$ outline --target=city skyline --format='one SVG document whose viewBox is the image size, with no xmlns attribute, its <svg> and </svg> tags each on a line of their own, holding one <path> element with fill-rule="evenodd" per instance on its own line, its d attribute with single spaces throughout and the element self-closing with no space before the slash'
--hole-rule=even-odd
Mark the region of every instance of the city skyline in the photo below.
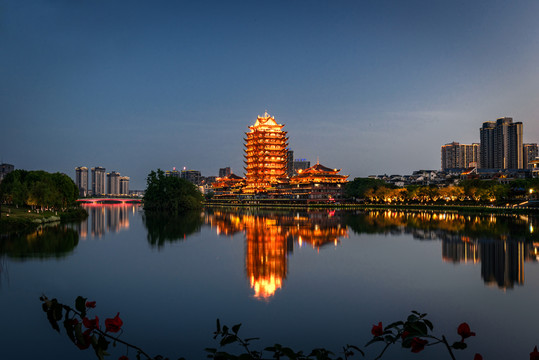
<svg viewBox="0 0 539 360">
<path fill-rule="evenodd" d="M 539 72 L 535 65 L 539 52 L 539 26 L 535 19 L 539 3 L 532 1 L 473 3 L 452 3 L 421 1 L 344 2 L 274 3 L 188 3 L 166 2 L 158 4 L 123 2 L 91 4 L 39 1 L 25 3 L 5 1 L 0 19 L 2 27 L 0 69 L 0 113 L 3 137 L 0 146 L 0 160 L 21 169 L 59 171 L 73 177 L 73 169 L 81 164 L 120 169 L 131 176 L 131 189 L 143 189 L 148 172 L 157 169 L 187 168 L 199 170 L 205 176 L 217 175 L 220 168 L 230 167 L 234 173 L 243 176 L 243 136 L 250 124 L 266 110 L 288 129 L 290 149 L 299 157 L 336 166 L 351 178 L 384 173 L 408 173 L 416 169 L 440 169 L 440 144 L 478 142 L 480 124 L 506 116 L 524 124 L 524 143 L 539 142 L 538 112 Z"/>
</svg>

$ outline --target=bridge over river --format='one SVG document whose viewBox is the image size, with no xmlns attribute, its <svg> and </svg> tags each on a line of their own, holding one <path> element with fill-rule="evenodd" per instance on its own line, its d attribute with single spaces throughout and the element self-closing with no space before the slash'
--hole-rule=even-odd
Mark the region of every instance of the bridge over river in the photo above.
<svg viewBox="0 0 539 360">
<path fill-rule="evenodd" d="M 142 199 L 126 198 L 85 198 L 81 199 L 78 199 L 77 202 L 84 204 L 126 204 L 141 203 Z"/>
</svg>

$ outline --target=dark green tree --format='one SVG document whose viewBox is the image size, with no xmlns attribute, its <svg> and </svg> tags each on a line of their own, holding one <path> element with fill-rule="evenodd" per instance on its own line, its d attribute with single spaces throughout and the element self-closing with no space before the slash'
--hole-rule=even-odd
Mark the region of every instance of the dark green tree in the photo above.
<svg viewBox="0 0 539 360">
<path fill-rule="evenodd" d="M 147 178 L 147 186 L 144 198 L 144 209 L 152 211 L 166 211 L 175 214 L 189 210 L 200 208 L 202 206 L 203 196 L 195 185 L 183 179 L 175 177 L 167 177 L 162 170 L 158 169 L 157 172 L 151 171 Z"/>
<path fill-rule="evenodd" d="M 350 198 L 356 198 L 361 199 L 365 198 L 365 193 L 371 188 L 374 192 L 382 187 L 392 189 L 397 187 L 384 181 L 379 179 L 363 178 L 358 177 L 352 181 L 347 183 L 345 187 L 345 197 Z"/>
<path fill-rule="evenodd" d="M 15 170 L 7 175 L 0 185 L 0 202 L 21 206 L 27 205 L 32 206 L 46 207 L 56 209 L 65 209 L 75 204 L 75 201 L 78 197 L 78 189 L 74 182 L 67 175 L 60 173 L 56 173 L 52 174 L 44 171 L 37 171 Z"/>
</svg>

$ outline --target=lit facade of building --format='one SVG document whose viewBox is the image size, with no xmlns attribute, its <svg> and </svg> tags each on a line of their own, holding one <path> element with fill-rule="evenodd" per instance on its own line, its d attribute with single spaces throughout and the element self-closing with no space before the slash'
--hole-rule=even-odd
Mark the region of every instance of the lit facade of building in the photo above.
<svg viewBox="0 0 539 360">
<path fill-rule="evenodd" d="M 112 195 L 120 195 L 120 179 L 121 175 L 119 172 L 113 171 L 111 173 L 107 173 L 107 194 Z"/>
<path fill-rule="evenodd" d="M 83 197 L 87 196 L 88 190 L 88 168 L 86 167 L 78 167 L 76 168 L 75 169 L 75 183 L 77 186 L 79 190 L 79 196 Z"/>
<path fill-rule="evenodd" d="M 523 145 L 523 165 L 524 169 L 531 169 L 531 161 L 535 160 L 539 155 L 538 147 L 537 143 L 529 143 Z"/>
<path fill-rule="evenodd" d="M 125 195 L 125 196 L 129 195 L 129 186 L 130 178 L 126 176 L 121 176 L 119 179 L 119 191 L 120 195 Z"/>
<path fill-rule="evenodd" d="M 266 193 L 270 187 L 277 183 L 279 179 L 286 178 L 287 174 L 287 149 L 288 141 L 287 132 L 282 130 L 284 125 L 276 123 L 275 118 L 266 113 L 263 117 L 258 116 L 254 125 L 249 127 L 250 131 L 246 133 L 245 144 L 245 157 L 246 185 L 245 192 L 253 194 Z"/>
<path fill-rule="evenodd" d="M 523 169 L 523 127 L 522 122 L 517 122 L 513 123 L 513 119 L 509 117 L 498 118 L 494 123 L 493 121 L 485 122 L 480 130 L 480 138 L 481 142 L 480 151 L 480 167 L 490 169 Z"/>
<path fill-rule="evenodd" d="M 105 173 L 106 169 L 102 167 L 95 167 L 91 169 L 92 175 L 92 195 L 97 196 L 106 194 L 105 185 Z"/>
<path fill-rule="evenodd" d="M 539 178 L 539 158 L 537 158 L 534 160 L 529 161 L 528 165 L 530 170 L 532 171 L 532 177 L 537 178 Z"/>
<path fill-rule="evenodd" d="M 295 159 L 293 163 L 293 175 L 297 175 L 301 169 L 302 172 L 310 167 L 311 167 L 311 162 L 305 159 Z"/>
<path fill-rule="evenodd" d="M 181 171 L 181 178 L 186 180 L 196 185 L 201 185 L 202 178 L 201 173 L 200 171 L 194 170 L 186 170 L 185 169 Z"/>
<path fill-rule="evenodd" d="M 180 178 L 181 176 L 180 172 L 174 168 L 172 169 L 174 170 L 166 170 L 165 175 L 167 177 L 175 177 Z"/>
<path fill-rule="evenodd" d="M 338 199 L 342 198 L 344 187 L 347 181 L 348 175 L 339 175 L 340 169 L 330 169 L 318 163 L 304 171 L 298 170 L 298 174 L 290 179 L 290 184 L 288 190 L 292 198 L 305 200 L 308 202 L 317 202 L 321 203 L 328 202 L 333 202 Z"/>
<path fill-rule="evenodd" d="M 291 150 L 287 150 L 287 175 L 288 177 L 292 177 L 294 174 L 294 152 Z"/>
<path fill-rule="evenodd" d="M 480 145 L 478 143 L 468 144 L 461 144 L 457 142 L 451 142 L 453 143 L 446 144 L 441 147 L 441 169 L 445 171 L 449 169 L 463 169 L 477 166 L 479 162 Z"/>
<path fill-rule="evenodd" d="M 246 183 L 244 178 L 238 176 L 233 173 L 223 177 L 218 177 L 212 184 L 214 195 L 217 198 L 233 198 L 238 196 L 241 192 Z"/>
<path fill-rule="evenodd" d="M 220 178 L 225 177 L 231 174 L 231 169 L 230 167 L 226 167 L 224 168 L 220 168 L 219 171 L 219 176 Z"/>
</svg>

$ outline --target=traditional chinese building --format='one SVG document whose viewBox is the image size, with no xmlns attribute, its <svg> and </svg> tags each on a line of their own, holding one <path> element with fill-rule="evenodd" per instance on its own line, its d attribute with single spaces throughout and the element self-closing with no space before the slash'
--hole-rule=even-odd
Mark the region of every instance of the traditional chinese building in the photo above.
<svg viewBox="0 0 539 360">
<path fill-rule="evenodd" d="M 214 193 L 216 198 L 231 198 L 235 197 L 241 193 L 243 188 L 245 185 L 245 179 L 236 175 L 232 173 L 228 175 L 223 177 L 218 177 L 214 183 L 212 184 Z"/>
<path fill-rule="evenodd" d="M 280 179 L 287 177 L 287 151 L 288 141 L 287 132 L 282 130 L 284 125 L 277 124 L 274 117 L 270 116 L 267 111 L 263 117 L 258 116 L 254 125 L 249 127 L 250 131 L 246 133 L 245 144 L 245 154 L 246 186 L 243 192 L 251 194 L 267 193 L 268 189 Z"/>
<path fill-rule="evenodd" d="M 322 165 L 317 162 L 317 164 L 302 171 L 298 171 L 298 175 L 291 178 L 289 190 L 293 199 L 302 199 L 308 202 L 333 202 L 342 197 L 344 186 L 347 181 L 348 175 L 339 175 L 340 169 L 332 169 Z"/>
</svg>

